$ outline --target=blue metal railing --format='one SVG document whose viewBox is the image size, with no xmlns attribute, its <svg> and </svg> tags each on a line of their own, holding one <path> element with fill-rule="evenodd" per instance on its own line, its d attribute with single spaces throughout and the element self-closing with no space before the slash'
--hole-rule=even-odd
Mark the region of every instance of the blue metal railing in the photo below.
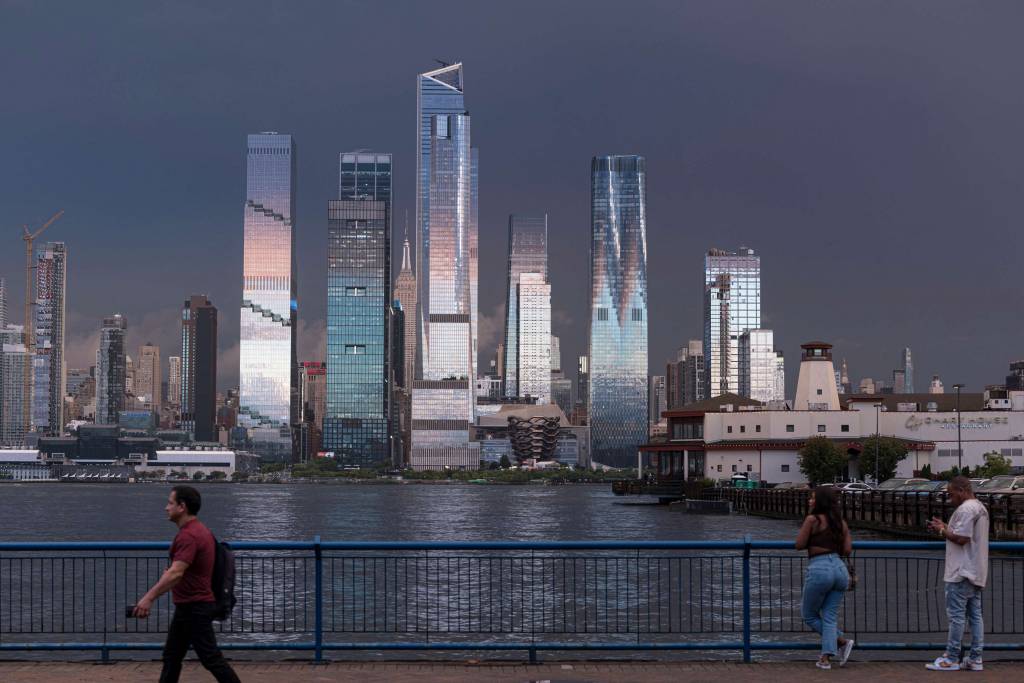
<svg viewBox="0 0 1024 683">
<path fill-rule="evenodd" d="M 231 619 L 218 626 L 224 649 L 311 651 L 318 662 L 328 650 L 528 651 L 532 662 L 540 651 L 661 650 L 733 650 L 749 661 L 754 650 L 816 649 L 816 636 L 808 632 L 799 615 L 804 559 L 788 542 L 744 540 L 724 541 L 425 542 L 327 542 L 315 537 L 313 541 L 236 542 L 238 604 Z M 149 620 L 126 619 L 123 611 L 157 579 L 167 563 L 168 542 L 0 543 L 0 651 L 98 650 L 105 661 L 115 651 L 160 649 L 172 609 L 167 596 L 159 600 Z M 854 558 L 861 584 L 845 596 L 841 623 L 863 649 L 938 649 L 946 628 L 942 580 L 942 542 L 856 542 Z M 992 543 L 990 578 L 984 594 L 987 649 L 1024 651 L 1024 543 Z"/>
</svg>

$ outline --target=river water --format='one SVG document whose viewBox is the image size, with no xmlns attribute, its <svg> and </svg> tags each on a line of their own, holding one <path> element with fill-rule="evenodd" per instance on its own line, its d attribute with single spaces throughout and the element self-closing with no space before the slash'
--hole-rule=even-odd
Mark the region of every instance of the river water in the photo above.
<svg viewBox="0 0 1024 683">
<path fill-rule="evenodd" d="M 316 534 L 329 541 L 380 540 L 384 541 L 533 540 L 737 540 L 749 533 L 754 539 L 787 540 L 796 536 L 796 522 L 743 516 L 687 515 L 675 506 L 628 505 L 610 492 L 610 485 L 586 485 L 354 484 L 208 484 L 197 485 L 204 499 L 200 517 L 218 536 L 228 540 L 310 540 Z M 7 483 L 0 485 L 0 510 L 5 521 L 0 541 L 52 541 L 171 540 L 175 531 L 163 512 L 170 486 L 158 484 Z"/>
</svg>

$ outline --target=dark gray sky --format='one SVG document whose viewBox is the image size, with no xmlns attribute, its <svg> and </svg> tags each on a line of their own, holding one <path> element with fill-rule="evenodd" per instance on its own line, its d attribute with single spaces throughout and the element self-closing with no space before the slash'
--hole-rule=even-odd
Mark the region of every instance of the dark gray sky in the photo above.
<svg viewBox="0 0 1024 683">
<path fill-rule="evenodd" d="M 67 214 L 46 236 L 69 243 L 69 361 L 73 368 L 91 363 L 101 317 L 117 311 L 128 315 L 130 348 L 152 339 L 167 354 L 177 348 L 180 304 L 190 292 L 207 293 L 220 309 L 221 385 L 236 383 L 245 134 L 269 129 L 294 134 L 299 152 L 297 228 L 301 358 L 319 358 L 324 347 L 326 204 L 336 191 L 337 152 L 366 147 L 396 155 L 396 254 L 404 210 L 413 215 L 415 76 L 439 59 L 465 62 L 466 99 L 481 157 L 481 358 L 490 359 L 501 326 L 508 213 L 549 212 L 555 333 L 561 335 L 564 365 L 585 350 L 588 323 L 589 163 L 594 154 L 637 153 L 648 157 L 650 364 L 656 374 L 678 345 L 701 334 L 702 256 L 707 247 L 753 246 L 763 257 L 763 319 L 788 357 L 791 387 L 801 341 L 832 340 L 855 378 L 889 376 L 905 344 L 914 348 L 919 389 L 933 372 L 974 389 L 1003 379 L 1009 360 L 1024 357 L 1021 198 L 1024 5 L 1018 2 L 636 2 L 128 2 L 52 3 L 0 0 L 0 234 L 0 271 L 11 288 L 11 317 L 19 323 L 24 259 L 19 227 L 65 207 Z"/>
</svg>

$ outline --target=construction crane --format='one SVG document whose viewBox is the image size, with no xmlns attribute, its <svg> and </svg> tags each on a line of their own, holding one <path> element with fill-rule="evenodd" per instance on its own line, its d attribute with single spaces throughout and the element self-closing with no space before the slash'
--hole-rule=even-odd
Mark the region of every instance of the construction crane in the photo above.
<svg viewBox="0 0 1024 683">
<path fill-rule="evenodd" d="M 26 351 L 26 361 L 24 365 L 23 408 L 24 413 L 23 418 L 24 431 L 26 435 L 31 431 L 32 417 L 32 375 L 35 356 L 35 341 L 34 318 L 32 307 L 33 299 L 33 254 L 34 240 L 63 215 L 64 210 L 60 210 L 35 231 L 31 232 L 28 225 L 23 225 L 24 234 L 22 238 L 26 246 L 26 274 L 24 309 L 24 344 Z"/>
</svg>

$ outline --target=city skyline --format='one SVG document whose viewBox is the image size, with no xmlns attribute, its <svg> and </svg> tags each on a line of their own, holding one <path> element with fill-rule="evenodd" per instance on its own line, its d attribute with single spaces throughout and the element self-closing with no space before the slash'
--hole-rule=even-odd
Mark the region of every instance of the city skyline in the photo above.
<svg viewBox="0 0 1024 683">
<path fill-rule="evenodd" d="M 246 110 L 236 107 L 255 85 L 234 64 L 193 83 L 179 85 L 156 54 L 177 49 L 154 33 L 141 56 L 159 68 L 146 74 L 153 86 L 139 88 L 141 72 L 124 71 L 124 91 L 144 95 L 127 120 L 163 124 L 159 139 L 142 137 L 136 124 L 102 128 L 104 117 L 117 117 L 125 96 L 100 69 L 66 88 L 51 88 L 49 113 L 32 111 L 38 123 L 24 118 L 25 104 L 6 113 L 24 141 L 13 150 L 4 179 L 14 201 L 7 204 L 7 226 L 36 222 L 63 205 L 70 212 L 46 236 L 68 243 L 75 256 L 69 265 L 68 368 L 85 368 L 98 336 L 96 321 L 113 309 L 129 316 L 128 347 L 148 341 L 172 349 L 179 301 L 196 283 L 226 310 L 238 299 L 239 235 L 225 226 L 237 224 L 239 150 L 247 132 L 272 128 L 291 131 L 303 145 L 298 215 L 314 220 L 335 183 L 328 169 L 338 151 L 359 146 L 396 149 L 398 211 L 414 205 L 408 78 L 433 56 L 462 58 L 474 93 L 473 112 L 483 122 L 475 136 L 489 161 L 481 190 L 481 272 L 500 270 L 506 255 L 500 225 L 512 210 L 547 211 L 560 232 L 552 237 L 552 260 L 565 266 L 552 274 L 553 326 L 569 358 L 586 351 L 584 255 L 575 252 L 586 221 L 586 163 L 595 151 L 644 153 L 651 168 L 651 373 L 657 373 L 678 346 L 699 335 L 701 301 L 673 294 L 699 282 L 697 254 L 710 247 L 747 243 L 765 258 L 766 321 L 788 358 L 791 393 L 799 342 L 825 336 L 849 362 L 854 377 L 888 377 L 903 345 L 914 348 L 918 385 L 933 374 L 977 388 L 1002 376 L 1020 348 L 1020 316 L 993 313 L 1015 291 L 1008 277 L 1022 238 L 1012 231 L 1012 202 L 998 209 L 1015 138 L 1002 130 L 992 96 L 951 101 L 944 80 L 979 70 L 979 79 L 953 81 L 960 90 L 1008 78 L 995 54 L 1002 42 L 993 39 L 953 58 L 921 42 L 922 63 L 900 52 L 890 33 L 863 28 L 887 59 L 857 59 L 826 45 L 841 23 L 822 11 L 753 13 L 776 32 L 805 21 L 820 28 L 821 43 L 800 44 L 816 58 L 763 36 L 740 49 L 722 23 L 732 16 L 727 8 L 702 8 L 701 16 L 683 6 L 638 19 L 646 30 L 660 36 L 659 22 L 683 38 L 644 49 L 645 74 L 638 71 L 639 58 L 626 56 L 618 65 L 599 55 L 586 62 L 525 26 L 546 54 L 521 55 L 512 73 L 499 69 L 498 50 L 465 31 L 424 16 L 426 30 L 400 34 L 410 45 L 375 64 L 371 97 L 380 106 L 363 113 L 319 99 L 323 114 L 254 99 Z M 304 278 L 299 284 L 299 359 L 322 359 L 324 304 L 320 302 L 322 227 L 316 222 L 297 236 Z M 916 132 L 923 107 L 947 127 L 986 116 L 981 142 L 952 141 L 943 155 L 962 160 L 977 180 L 966 187 L 955 175 L 925 172 L 946 166 Z M 655 110 L 687 111 L 683 125 L 660 118 L 641 127 L 627 106 L 676 69 L 706 71 L 678 95 L 657 93 Z M 504 283 L 481 279 L 481 358 L 490 358 L 503 318 Z M 869 279 L 859 296 L 815 288 L 833 269 L 806 257 L 817 249 Z M 864 91 L 834 91 L 812 77 L 818 69 L 844 75 L 840 82 L 877 82 L 878 94 L 902 93 L 893 106 L 863 109 Z M 110 260 L 125 241 L 162 253 L 159 289 L 121 285 L 150 275 L 135 268 L 142 259 Z M 126 13 L 124 27 L 74 12 L 74 17 L 116 46 L 123 31 L 148 28 L 137 13 Z M 323 59 L 323 47 L 299 52 L 271 71 L 274 82 L 286 83 Z M 214 16 L 205 28 L 178 14 L 199 51 L 211 49 L 227 19 Z M 0 255 L 0 270 L 16 303 L 24 284 L 16 247 Z M 33 92 L 30 79 L 61 83 L 66 77 L 36 65 L 11 77 L 16 91 Z M 757 87 L 758 67 L 729 58 L 736 51 L 765 59 L 764 68 L 784 85 L 781 92 Z M 897 290 L 903 278 L 930 282 L 922 307 L 884 293 Z M 219 388 L 236 386 L 237 347 L 224 342 Z M 27 9 L 11 14 L 9 26 L 29 35 L 41 29 L 41 15 Z M 998 248 L 976 252 L 959 250 L 959 225 L 972 225 L 977 239 Z M 595 6 L 593 36 L 607 35 L 618 14 Z M 104 174 L 71 172 L 102 144 Z M 954 320 L 963 329 L 991 328 L 981 355 L 969 333 L 944 334 Z M 615 74 L 622 96 L 610 102 L 601 97 L 600 74 Z M 953 30 L 956 8 L 943 19 L 927 18 L 933 37 Z M 903 7 L 890 16 L 890 26 L 913 26 L 922 18 Z M 539 104 L 556 84 L 564 93 L 553 117 Z M 555 12 L 549 29 L 575 36 L 568 13 Z M 80 65 L 107 64 L 120 50 L 105 54 L 78 54 Z M 183 90 L 187 96 L 172 99 L 184 114 L 168 121 L 164 97 Z M 212 110 L 200 96 L 214 83 L 223 107 Z M 198 240 L 208 241 L 213 258 L 181 250 Z M 167 203 L 159 195 L 193 189 L 190 201 Z M 224 315 L 224 339 L 237 339 L 236 321 Z M 475 9 L 457 23 L 469 27 L 483 18 Z M 954 283 L 928 274 L 965 271 Z M 62 109 L 84 112 L 63 127 Z M 601 111 L 607 112 L 581 124 L 579 113 Z M 343 16 L 357 18 L 372 10 L 358 7 Z M 541 149 L 546 163 L 526 165 Z M 162 210 L 150 216 L 139 208 L 158 205 Z M 826 305 L 833 298 L 842 302 L 842 313 Z M 12 306 L 12 322 L 21 323 L 19 306 Z M 81 97 L 84 84 L 101 95 Z M 926 225 L 928 244 L 914 237 Z M 131 173 L 144 162 L 152 174 Z M 1006 16 L 993 29 L 1015 22 Z M 501 20 L 519 27 L 514 15 Z"/>
</svg>

